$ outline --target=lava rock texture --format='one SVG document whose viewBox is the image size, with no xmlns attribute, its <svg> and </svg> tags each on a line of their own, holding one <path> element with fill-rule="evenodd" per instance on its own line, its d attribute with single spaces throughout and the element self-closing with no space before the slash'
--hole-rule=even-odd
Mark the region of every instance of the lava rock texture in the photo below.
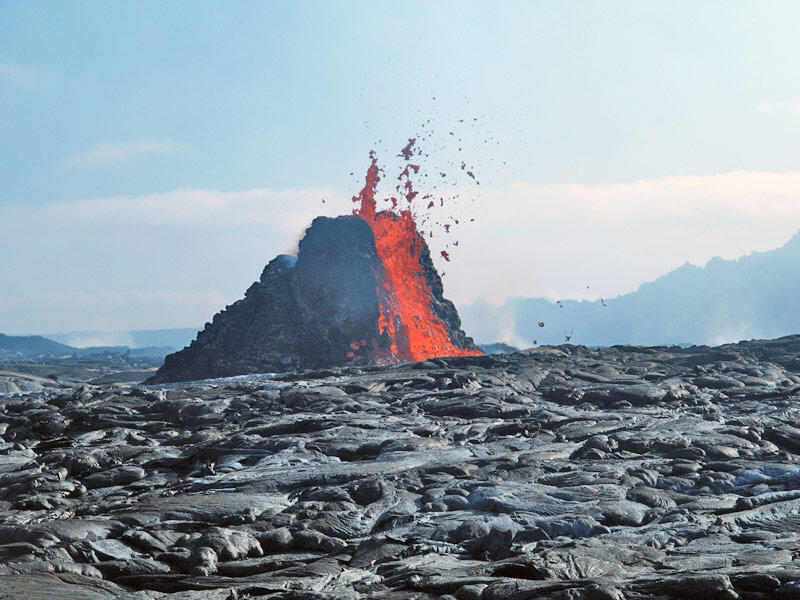
<svg viewBox="0 0 800 600">
<path fill-rule="evenodd" d="M 245 297 L 214 316 L 189 347 L 166 357 L 164 364 L 148 383 L 160 383 L 268 372 L 278 373 L 292 370 L 335 366 L 374 364 L 387 354 L 392 341 L 379 333 L 378 323 L 380 314 L 378 288 L 382 283 L 382 268 L 377 254 L 373 232 L 365 220 L 355 215 L 333 218 L 317 217 L 299 244 L 298 256 L 279 255 L 266 266 L 259 280 L 247 290 Z M 421 239 L 420 265 L 426 281 L 434 314 L 443 322 L 451 340 L 459 348 L 478 349 L 462 330 L 459 317 L 453 303 L 443 297 L 442 282 L 432 262 L 427 246 Z"/>
<path fill-rule="evenodd" d="M 312 371 L 276 379 L 254 376 L 130 390 L 84 387 L 71 393 L 45 392 L 0 396 L 0 598 L 77 599 L 394 598 L 629 600 L 644 598 L 745 599 L 800 598 L 800 337 L 708 348 L 552 347 L 520 354 L 448 359 L 387 367 L 354 367 Z"/>
</svg>

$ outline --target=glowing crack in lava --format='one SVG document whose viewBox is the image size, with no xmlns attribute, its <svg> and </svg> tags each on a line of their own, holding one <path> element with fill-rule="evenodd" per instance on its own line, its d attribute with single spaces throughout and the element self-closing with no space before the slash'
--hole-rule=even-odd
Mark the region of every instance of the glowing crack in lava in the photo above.
<svg viewBox="0 0 800 600">
<path fill-rule="evenodd" d="M 419 232 L 411 209 L 377 211 L 375 196 L 380 175 L 375 154 L 370 152 L 371 164 L 367 171 L 365 187 L 352 200 L 361 205 L 352 213 L 366 220 L 373 232 L 382 270 L 379 277 L 378 295 L 380 312 L 378 327 L 381 337 L 388 336 L 390 356 L 384 356 L 380 362 L 395 362 L 420 361 L 435 357 L 450 356 L 476 356 L 484 354 L 479 350 L 459 347 L 451 340 L 446 326 L 436 314 L 432 305 L 431 289 L 420 262 L 420 253 L 428 247 Z M 410 172 L 417 173 L 420 166 L 408 163 L 398 179 L 406 178 L 400 187 L 410 206 L 416 196 L 410 178 Z M 401 153 L 407 162 L 410 158 L 413 140 Z M 392 206 L 396 207 L 397 201 L 392 198 Z"/>
</svg>

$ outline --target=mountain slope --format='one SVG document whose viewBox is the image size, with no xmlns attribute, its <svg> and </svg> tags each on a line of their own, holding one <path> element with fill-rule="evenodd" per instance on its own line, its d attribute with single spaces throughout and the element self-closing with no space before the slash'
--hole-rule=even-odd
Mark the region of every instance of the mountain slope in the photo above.
<svg viewBox="0 0 800 600">
<path fill-rule="evenodd" d="M 9 336 L 4 334 L 0 334 L 0 358 L 22 358 L 46 356 L 55 356 L 68 355 L 74 353 L 75 349 L 70 347 L 40 336 Z"/>
<path fill-rule="evenodd" d="M 772 338 L 800 332 L 800 231 L 783 246 L 773 251 L 753 253 L 735 260 L 711 259 L 704 268 L 686 264 L 652 282 L 643 284 L 634 292 L 606 301 L 606 307 L 599 301 L 562 301 L 563 307 L 542 298 L 515 298 L 498 307 L 479 302 L 461 310 L 465 327 L 476 339 L 487 341 L 503 341 L 528 347 L 534 343 L 563 343 L 569 335 L 571 342 L 590 345 L 690 343 L 716 344 L 754 338 Z"/>
<path fill-rule="evenodd" d="M 99 346 L 126 346 L 132 348 L 138 348 L 160 346 L 178 349 L 188 346 L 200 328 L 179 328 L 177 329 L 140 330 L 90 331 L 74 331 L 65 333 L 45 334 L 45 337 L 61 343 L 80 348 Z"/>
</svg>

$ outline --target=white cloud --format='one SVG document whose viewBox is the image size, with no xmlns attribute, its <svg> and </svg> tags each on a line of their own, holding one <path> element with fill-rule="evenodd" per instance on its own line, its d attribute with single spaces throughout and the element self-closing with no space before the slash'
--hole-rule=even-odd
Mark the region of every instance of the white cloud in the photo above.
<svg viewBox="0 0 800 600">
<path fill-rule="evenodd" d="M 780 113 L 794 115 L 800 115 L 800 102 L 770 101 L 762 101 L 757 103 L 756 107 L 758 112 L 763 113 Z"/>
<path fill-rule="evenodd" d="M 331 213 L 331 208 L 342 214 L 350 208 L 349 204 L 328 190 L 316 189 L 274 191 L 263 188 L 231 192 L 197 189 L 182 189 L 171 192 L 138 196 L 121 196 L 52 203 L 36 209 L 38 216 L 75 223 L 102 223 L 107 226 L 134 225 L 150 227 L 184 229 L 202 227 L 220 230 L 243 228 L 247 229 L 268 227 L 276 230 L 287 228 L 295 230 L 318 214 Z"/>
<path fill-rule="evenodd" d="M 17 87 L 34 87 L 40 84 L 42 80 L 42 75 L 40 71 L 33 67 L 16 63 L 8 62 L 2 62 L 0 65 L 0 80 Z"/>
<path fill-rule="evenodd" d="M 77 292 L 62 292 L 54 290 L 44 293 L 0 297 L 0 312 L 21 317 L 13 323 L 6 324 L 1 330 L 11 334 L 42 333 L 62 330 L 71 328 L 103 331 L 135 328 L 138 322 L 145 322 L 147 328 L 200 327 L 230 300 L 218 291 L 141 290 Z M 95 345 L 108 345 L 108 340 L 77 339 L 72 341 L 79 347 Z M 122 345 L 134 345 L 121 339 L 114 342 Z"/>
<path fill-rule="evenodd" d="M 47 331 L 89 329 L 137 329 L 202 325 L 225 303 L 239 298 L 270 258 L 281 252 L 295 252 L 296 244 L 315 216 L 348 214 L 353 206 L 349 197 L 315 189 L 277 191 L 258 189 L 242 191 L 178 190 L 170 193 L 92 199 L 35 206 L 0 204 L 0 256 L 14 256 L 13 260 L 0 262 L 0 280 L 5 288 L 0 308 L 0 331 Z M 735 172 L 704 176 L 678 176 L 607 185 L 545 185 L 521 181 L 494 189 L 472 188 L 461 190 L 461 208 L 445 205 L 444 211 L 461 219 L 451 236 L 432 239 L 432 254 L 444 276 L 446 295 L 462 305 L 480 297 L 499 302 L 510 296 L 545 296 L 553 298 L 610 297 L 632 290 L 688 261 L 701 265 L 714 256 L 732 258 L 781 245 L 800 227 L 800 172 Z M 447 239 L 452 262 L 446 262 L 438 255 Z"/>
<path fill-rule="evenodd" d="M 584 298 L 609 297 L 632 290 L 688 261 L 700 266 L 713 257 L 733 258 L 752 252 L 772 249 L 784 243 L 800 226 L 800 172 L 781 173 L 744 171 L 702 176 L 679 176 L 607 185 L 588 186 L 579 184 L 547 185 L 519 182 L 498 189 L 484 190 L 476 200 L 473 211 L 475 220 L 459 232 L 460 245 L 451 252 L 452 262 L 447 264 L 446 290 L 455 299 L 465 303 L 481 297 L 499 302 L 510 296 L 543 296 L 553 298 Z"/>
<path fill-rule="evenodd" d="M 144 157 L 151 156 L 164 156 L 173 155 L 185 150 L 187 146 L 168 139 L 144 139 L 132 141 L 104 142 L 96 143 L 87 150 L 72 155 L 62 160 L 62 167 L 71 169 L 94 170 L 114 168 L 131 164 Z"/>
<path fill-rule="evenodd" d="M 74 330 L 137 329 L 202 325 L 223 306 L 240 298 L 248 285 L 258 278 L 265 264 L 278 253 L 295 252 L 297 242 L 315 216 L 345 214 L 351 210 L 351 201 L 324 190 L 283 190 L 258 189 L 236 192 L 205 190 L 183 190 L 162 194 L 93 199 L 40 205 L 0 204 L 0 256 L 14 258 L 0 261 L 0 281 L 4 286 L 0 301 L 0 332 L 15 333 Z"/>
</svg>

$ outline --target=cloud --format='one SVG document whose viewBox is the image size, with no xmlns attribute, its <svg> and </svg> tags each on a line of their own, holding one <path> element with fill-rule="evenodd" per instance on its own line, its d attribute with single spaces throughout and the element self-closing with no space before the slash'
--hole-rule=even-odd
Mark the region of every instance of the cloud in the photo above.
<svg viewBox="0 0 800 600">
<path fill-rule="evenodd" d="M 176 154 L 186 150 L 187 146 L 168 139 L 144 139 L 132 141 L 106 142 L 96 143 L 87 150 L 71 155 L 62 161 L 61 166 L 68 169 L 95 170 L 114 168 L 129 165 L 144 157 L 153 156 L 167 156 Z"/>
<path fill-rule="evenodd" d="M 295 252 L 298 240 L 315 216 L 344 214 L 351 210 L 351 200 L 324 190 L 282 190 L 257 189 L 235 192 L 208 190 L 182 190 L 161 194 L 90 199 L 41 205 L 0 204 L 0 256 L 14 256 L 13 260 L 0 261 L 0 281 L 4 282 L 0 306 L 0 331 L 10 333 L 76 330 L 164 328 L 202 325 L 227 303 L 234 302 L 259 275 L 265 264 L 278 253 Z"/>
<path fill-rule="evenodd" d="M 349 202 L 344 202 L 329 190 L 315 189 L 276 191 L 262 188 L 232 192 L 198 189 L 181 189 L 170 192 L 137 196 L 120 196 L 53 203 L 37 208 L 31 217 L 81 224 L 102 223 L 107 226 L 133 225 L 175 229 L 191 229 L 204 226 L 215 230 L 264 229 L 279 230 L 285 228 L 295 229 L 324 211 L 330 213 L 333 207 L 342 214 L 351 209 Z M 325 198 L 329 208 L 320 201 Z"/>
<path fill-rule="evenodd" d="M 30 66 L 8 62 L 2 62 L 0 65 L 0 81 L 4 81 L 14 86 L 19 87 L 28 88 L 35 87 L 41 83 L 43 78 L 41 72 L 37 69 Z"/>
<path fill-rule="evenodd" d="M 0 329 L 20 332 L 90 329 L 138 329 L 200 325 L 225 303 L 237 300 L 275 254 L 296 251 L 296 244 L 315 216 L 348 214 L 352 209 L 351 197 L 322 189 L 225 191 L 186 189 L 160 194 L 98 198 L 41 205 L 0 204 L 0 256 L 14 256 L 13 260 L 0 262 L 0 280 L 5 288 L 0 309 Z M 702 265 L 716 255 L 727 259 L 780 246 L 800 227 L 800 172 L 779 173 L 742 171 L 702 176 L 678 176 L 605 185 L 514 183 L 496 188 L 473 187 L 461 190 L 460 204 L 445 204 L 434 217 L 460 219 L 451 236 L 437 235 L 431 242 L 432 254 L 444 276 L 446 295 L 461 305 L 483 298 L 498 303 L 509 297 L 592 298 L 628 292 L 686 262 Z M 452 262 L 445 262 L 438 254 L 446 245 Z"/>
<path fill-rule="evenodd" d="M 780 113 L 792 115 L 800 115 L 800 102 L 767 101 L 762 101 L 757 103 L 756 107 L 758 112 L 763 113 Z"/>
<path fill-rule="evenodd" d="M 76 328 L 91 330 L 122 330 L 135 328 L 139 318 L 143 318 L 147 328 L 199 327 L 214 314 L 225 306 L 227 298 L 218 291 L 144 290 L 135 289 L 122 291 L 62 292 L 55 290 L 44 293 L 0 297 L 0 311 L 18 316 L 19 320 L 5 325 L 2 330 L 12 334 L 39 333 L 68 329 L 74 324 Z M 113 344 L 134 346 L 131 342 L 122 338 L 114 340 L 102 339 L 76 339 L 69 342 L 77 347 Z"/>
<path fill-rule="evenodd" d="M 753 251 L 770 250 L 783 244 L 800 226 L 800 172 L 779 173 L 742 171 L 702 176 L 677 176 L 606 185 L 589 186 L 580 184 L 548 185 L 520 182 L 478 193 L 462 191 L 463 206 L 474 206 L 469 214 L 476 219 L 457 232 L 459 247 L 450 249 L 452 261 L 446 265 L 445 287 L 451 297 L 465 303 L 483 297 L 499 303 L 510 296 L 544 296 L 552 299 L 611 297 L 630 291 L 688 261 L 701 266 L 714 257 L 735 258 Z M 433 245 L 437 251 L 444 240 L 434 238 Z"/>
</svg>

